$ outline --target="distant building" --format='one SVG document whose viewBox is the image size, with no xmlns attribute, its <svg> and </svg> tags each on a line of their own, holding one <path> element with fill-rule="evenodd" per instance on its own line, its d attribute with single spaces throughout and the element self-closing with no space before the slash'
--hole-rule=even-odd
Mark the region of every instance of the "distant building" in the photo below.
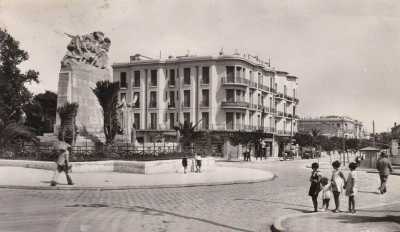
<svg viewBox="0 0 400 232">
<path fill-rule="evenodd" d="M 137 100 L 131 112 L 138 141 L 152 142 L 151 133 L 175 135 L 174 126 L 185 121 L 196 123 L 200 121 L 197 130 L 205 130 L 213 132 L 260 131 L 269 135 L 270 139 L 265 141 L 267 145 L 267 156 L 277 156 L 279 146 L 276 141 L 277 137 L 289 137 L 297 133 L 297 121 L 296 108 L 299 101 L 297 95 L 297 78 L 284 71 L 278 71 L 256 57 L 237 55 L 225 55 L 221 54 L 217 56 L 192 56 L 170 57 L 166 59 L 143 59 L 138 55 L 132 56 L 129 63 L 113 63 L 113 81 L 120 81 L 120 89 L 119 98 L 129 103 L 133 98 Z M 130 125 L 122 125 L 127 129 Z"/>
<path fill-rule="evenodd" d="M 324 117 L 305 119 L 305 118 L 298 120 L 298 131 L 301 133 L 312 133 L 313 130 L 317 130 L 320 134 L 325 136 L 332 137 L 337 136 L 335 137 L 356 138 L 365 138 L 366 134 L 363 128 L 362 122 L 345 116 L 324 116 Z"/>
</svg>

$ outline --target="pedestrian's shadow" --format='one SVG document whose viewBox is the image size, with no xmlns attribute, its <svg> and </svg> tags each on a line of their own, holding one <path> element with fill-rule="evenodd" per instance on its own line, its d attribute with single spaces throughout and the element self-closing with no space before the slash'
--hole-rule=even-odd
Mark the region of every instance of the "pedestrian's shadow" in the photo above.
<svg viewBox="0 0 400 232">
<path fill-rule="evenodd" d="M 50 181 L 40 181 L 40 183 L 49 184 L 52 182 Z M 57 182 L 57 185 L 69 185 L 66 183 L 61 183 Z"/>
<path fill-rule="evenodd" d="M 315 211 L 311 210 L 302 209 L 294 208 L 283 208 L 286 209 L 293 210 L 303 213 L 312 213 Z"/>
<path fill-rule="evenodd" d="M 362 193 L 367 193 L 372 194 L 379 195 L 381 194 L 376 191 L 370 191 L 360 190 L 357 192 Z"/>
</svg>

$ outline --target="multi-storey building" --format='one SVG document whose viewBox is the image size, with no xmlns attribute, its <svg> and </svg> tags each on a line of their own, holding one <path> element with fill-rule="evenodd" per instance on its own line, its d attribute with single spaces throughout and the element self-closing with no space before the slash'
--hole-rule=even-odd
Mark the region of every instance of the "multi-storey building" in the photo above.
<svg viewBox="0 0 400 232">
<path fill-rule="evenodd" d="M 268 144 L 270 157 L 278 154 L 277 148 L 273 148 L 274 138 L 281 136 L 290 136 L 297 132 L 297 121 L 296 108 L 299 101 L 297 97 L 297 77 L 270 67 L 266 63 L 248 56 L 230 55 L 222 55 L 216 56 L 186 56 L 164 59 L 140 59 L 139 55 L 131 56 L 129 63 L 113 63 L 113 79 L 120 82 L 120 100 L 124 99 L 128 103 L 137 98 L 132 111 L 137 140 L 146 142 L 151 140 L 150 134 L 155 131 L 166 134 L 174 134 L 174 126 L 185 121 L 200 122 L 196 130 L 223 131 L 262 131 L 271 135 Z"/>
<path fill-rule="evenodd" d="M 313 118 L 305 119 L 307 118 L 299 119 L 298 124 L 298 129 L 300 133 L 312 133 L 313 130 L 317 130 L 320 134 L 330 137 L 338 136 L 336 137 L 355 138 L 364 138 L 364 132 L 362 122 L 353 119 L 349 117 L 341 116 L 324 116 L 326 117 Z"/>
</svg>

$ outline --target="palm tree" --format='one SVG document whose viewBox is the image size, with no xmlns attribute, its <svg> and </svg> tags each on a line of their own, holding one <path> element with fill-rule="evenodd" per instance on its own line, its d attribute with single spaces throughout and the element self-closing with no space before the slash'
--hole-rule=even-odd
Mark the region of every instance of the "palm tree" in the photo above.
<svg viewBox="0 0 400 232">
<path fill-rule="evenodd" d="M 179 123 L 179 125 L 174 127 L 177 133 L 177 142 L 179 143 L 185 148 L 192 145 L 194 140 L 197 138 L 196 132 L 195 130 L 201 121 L 200 119 L 194 126 L 193 123 L 194 122 L 184 121 L 183 125 L 182 123 Z"/>
<path fill-rule="evenodd" d="M 118 114 L 117 110 L 119 106 L 118 104 L 118 100 L 119 82 L 100 81 L 96 83 L 96 88 L 92 90 L 97 97 L 101 106 L 103 111 L 104 121 L 103 127 L 106 140 L 106 144 L 112 144 L 116 135 L 121 129 L 120 124 L 118 118 Z"/>
<path fill-rule="evenodd" d="M 78 111 L 79 106 L 78 103 L 65 103 L 65 104 L 57 109 L 57 111 L 60 117 L 61 123 L 60 132 L 59 136 L 60 140 L 64 141 L 70 144 L 74 144 L 76 137 L 76 118 Z"/>
</svg>

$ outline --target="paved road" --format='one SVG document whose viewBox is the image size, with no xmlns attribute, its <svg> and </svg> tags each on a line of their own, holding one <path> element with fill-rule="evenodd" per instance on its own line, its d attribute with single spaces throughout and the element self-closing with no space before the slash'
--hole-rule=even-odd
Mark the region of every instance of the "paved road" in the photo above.
<svg viewBox="0 0 400 232">
<path fill-rule="evenodd" d="M 36 190 L 20 190 L 0 189 L 0 231 L 103 231 L 195 231 L 269 231 L 269 227 L 277 217 L 290 213 L 307 212 L 312 209 L 310 199 L 306 194 L 308 190 L 308 178 L 311 171 L 304 166 L 311 161 L 290 161 L 282 162 L 223 163 L 224 166 L 247 167 L 272 171 L 278 175 L 276 179 L 268 182 L 248 184 L 156 189 L 141 189 L 113 191 L 74 190 L 70 191 Z M 400 199 L 400 177 L 396 176 L 390 177 L 390 193 L 383 197 L 373 194 L 379 181 L 376 175 L 364 173 L 359 174 L 362 181 L 360 188 L 359 204 L 369 204 L 369 202 L 389 202 Z M 324 172 L 328 173 L 327 168 Z"/>
</svg>

